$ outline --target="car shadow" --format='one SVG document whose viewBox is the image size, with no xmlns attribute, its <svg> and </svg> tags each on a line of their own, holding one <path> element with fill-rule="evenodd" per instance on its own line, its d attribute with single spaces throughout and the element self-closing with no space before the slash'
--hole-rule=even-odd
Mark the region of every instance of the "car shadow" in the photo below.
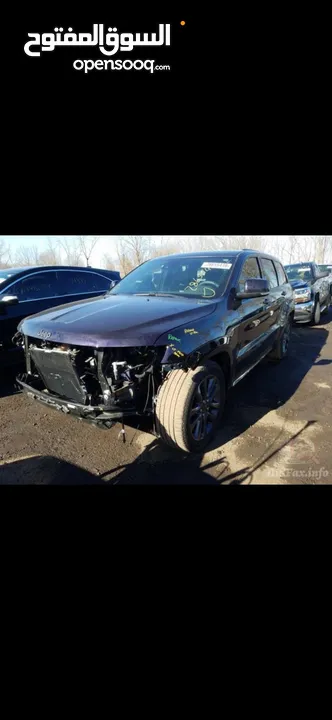
<svg viewBox="0 0 332 720">
<path fill-rule="evenodd" d="M 20 485 L 99 486 L 158 486 L 171 485 L 182 486 L 191 485 L 210 486 L 251 484 L 254 472 L 307 429 L 311 423 L 310 421 L 290 438 L 272 450 L 269 455 L 259 459 L 254 465 L 244 467 L 237 471 L 231 472 L 226 458 L 221 451 L 217 459 L 207 462 L 204 454 L 191 454 L 176 452 L 171 458 L 167 447 L 160 444 L 155 437 L 135 460 L 116 467 L 97 475 L 77 465 L 52 456 L 34 456 L 0 464 L 0 485 Z M 209 474 L 212 469 L 214 474 Z"/>
<path fill-rule="evenodd" d="M 50 456 L 37 456 L 15 460 L 0 465 L 0 485 L 54 485 L 69 486 L 92 485 L 102 486 L 113 485 L 217 485 L 226 480 L 230 483 L 234 480 L 240 483 L 243 475 L 249 471 L 249 467 L 235 473 L 228 473 L 226 460 L 222 457 L 213 463 L 200 467 L 202 458 L 196 455 L 178 459 L 169 467 L 168 461 L 163 462 L 160 456 L 160 444 L 156 438 L 151 443 L 135 461 L 112 469 L 99 476 L 75 464 Z M 213 477 L 205 471 L 213 466 L 218 466 L 219 472 L 217 477 Z"/>
<path fill-rule="evenodd" d="M 277 364 L 266 359 L 258 365 L 239 383 L 229 392 L 223 417 L 221 430 L 212 446 L 219 442 L 224 443 L 240 434 L 257 422 L 266 414 L 283 406 L 294 394 L 314 364 L 329 364 L 332 360 L 320 359 L 320 355 L 328 337 L 328 331 L 323 327 L 318 326 L 312 327 L 293 327 L 288 357 Z"/>
</svg>

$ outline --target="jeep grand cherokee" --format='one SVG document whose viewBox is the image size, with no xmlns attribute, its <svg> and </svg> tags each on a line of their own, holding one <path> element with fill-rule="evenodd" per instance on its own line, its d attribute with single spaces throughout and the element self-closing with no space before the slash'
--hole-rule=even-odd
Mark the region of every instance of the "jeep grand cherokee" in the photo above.
<svg viewBox="0 0 332 720">
<path fill-rule="evenodd" d="M 188 451 L 201 451 L 211 439 L 219 425 L 224 406 L 226 389 L 238 383 L 265 355 L 278 362 L 287 354 L 291 322 L 294 312 L 293 292 L 280 262 L 273 257 L 253 251 L 230 251 L 173 255 L 147 261 L 131 272 L 104 296 L 55 308 L 24 319 L 20 324 L 17 342 L 24 346 L 26 355 L 26 373 L 18 378 L 21 387 L 33 398 L 60 410 L 108 427 L 130 415 L 149 415 L 158 436 L 170 445 Z"/>
</svg>

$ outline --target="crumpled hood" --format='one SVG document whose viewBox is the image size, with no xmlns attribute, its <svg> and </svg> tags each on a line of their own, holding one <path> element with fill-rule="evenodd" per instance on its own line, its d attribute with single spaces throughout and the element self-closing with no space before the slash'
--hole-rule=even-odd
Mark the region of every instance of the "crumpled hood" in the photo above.
<svg viewBox="0 0 332 720">
<path fill-rule="evenodd" d="M 27 317 L 20 323 L 18 330 L 28 336 L 58 342 L 96 347 L 142 346 L 153 345 L 161 335 L 183 324 L 198 320 L 212 313 L 216 305 L 213 301 L 181 297 L 163 297 L 128 295 L 123 294 L 115 295 L 109 295 L 64 305 Z"/>
<path fill-rule="evenodd" d="M 306 289 L 311 287 L 310 282 L 309 282 L 302 280 L 292 280 L 294 281 L 290 281 L 291 287 L 292 285 L 293 290 L 298 289 Z"/>
</svg>

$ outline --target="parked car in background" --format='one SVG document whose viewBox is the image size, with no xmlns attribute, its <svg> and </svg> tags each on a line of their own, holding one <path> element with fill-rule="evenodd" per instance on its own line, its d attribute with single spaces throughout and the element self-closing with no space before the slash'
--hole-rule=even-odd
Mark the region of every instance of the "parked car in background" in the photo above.
<svg viewBox="0 0 332 720">
<path fill-rule="evenodd" d="M 16 359 L 20 360 L 17 347 L 12 341 L 20 321 L 25 317 L 53 307 L 86 299 L 103 294 L 109 289 L 112 281 L 116 282 L 120 281 L 120 274 L 114 271 L 92 268 L 61 266 L 36 266 L 34 267 L 0 269 L 0 363 L 10 363 Z"/>
<path fill-rule="evenodd" d="M 54 408 L 107 427 L 128 416 L 147 415 L 155 422 L 157 435 L 170 445 L 186 451 L 201 451 L 216 432 L 223 412 L 226 390 L 236 384 L 267 355 L 273 361 L 281 361 L 287 354 L 294 309 L 293 292 L 281 263 L 275 258 L 253 251 L 226 251 L 174 255 L 154 259 L 140 265 L 123 279 L 104 297 L 45 312 L 26 319 L 20 325 L 17 340 L 26 351 L 26 372 L 17 377 L 19 384 L 31 397 Z"/>
<path fill-rule="evenodd" d="M 294 321 L 302 323 L 310 322 L 313 324 L 319 324 L 321 314 L 327 313 L 331 302 L 331 284 L 328 279 L 329 273 L 326 271 L 321 271 L 318 265 L 314 262 L 285 265 L 285 269 L 289 280 L 294 292 L 295 310 Z"/>
<path fill-rule="evenodd" d="M 321 272 L 328 272 L 329 274 L 327 279 L 330 284 L 330 293 L 332 298 L 332 264 L 325 264 L 321 265 L 321 264 L 318 266 Z"/>
</svg>

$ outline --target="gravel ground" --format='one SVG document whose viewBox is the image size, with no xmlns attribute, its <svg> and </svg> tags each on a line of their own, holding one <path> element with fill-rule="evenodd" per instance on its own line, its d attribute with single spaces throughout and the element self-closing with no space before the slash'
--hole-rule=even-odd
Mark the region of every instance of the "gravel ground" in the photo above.
<svg viewBox="0 0 332 720">
<path fill-rule="evenodd" d="M 12 373 L 3 370 L 0 382 L 0 484 L 176 484 L 310 484 L 332 483 L 332 458 L 330 450 L 332 439 L 332 308 L 318 327 L 294 326 L 290 354 L 279 366 L 264 361 L 230 392 L 220 432 L 205 454 L 189 456 L 181 452 L 168 449 L 148 432 L 148 426 L 126 425 L 127 441 L 125 445 L 118 436 L 121 429 L 118 425 L 107 431 L 100 429 L 40 405 L 14 389 Z"/>
</svg>

